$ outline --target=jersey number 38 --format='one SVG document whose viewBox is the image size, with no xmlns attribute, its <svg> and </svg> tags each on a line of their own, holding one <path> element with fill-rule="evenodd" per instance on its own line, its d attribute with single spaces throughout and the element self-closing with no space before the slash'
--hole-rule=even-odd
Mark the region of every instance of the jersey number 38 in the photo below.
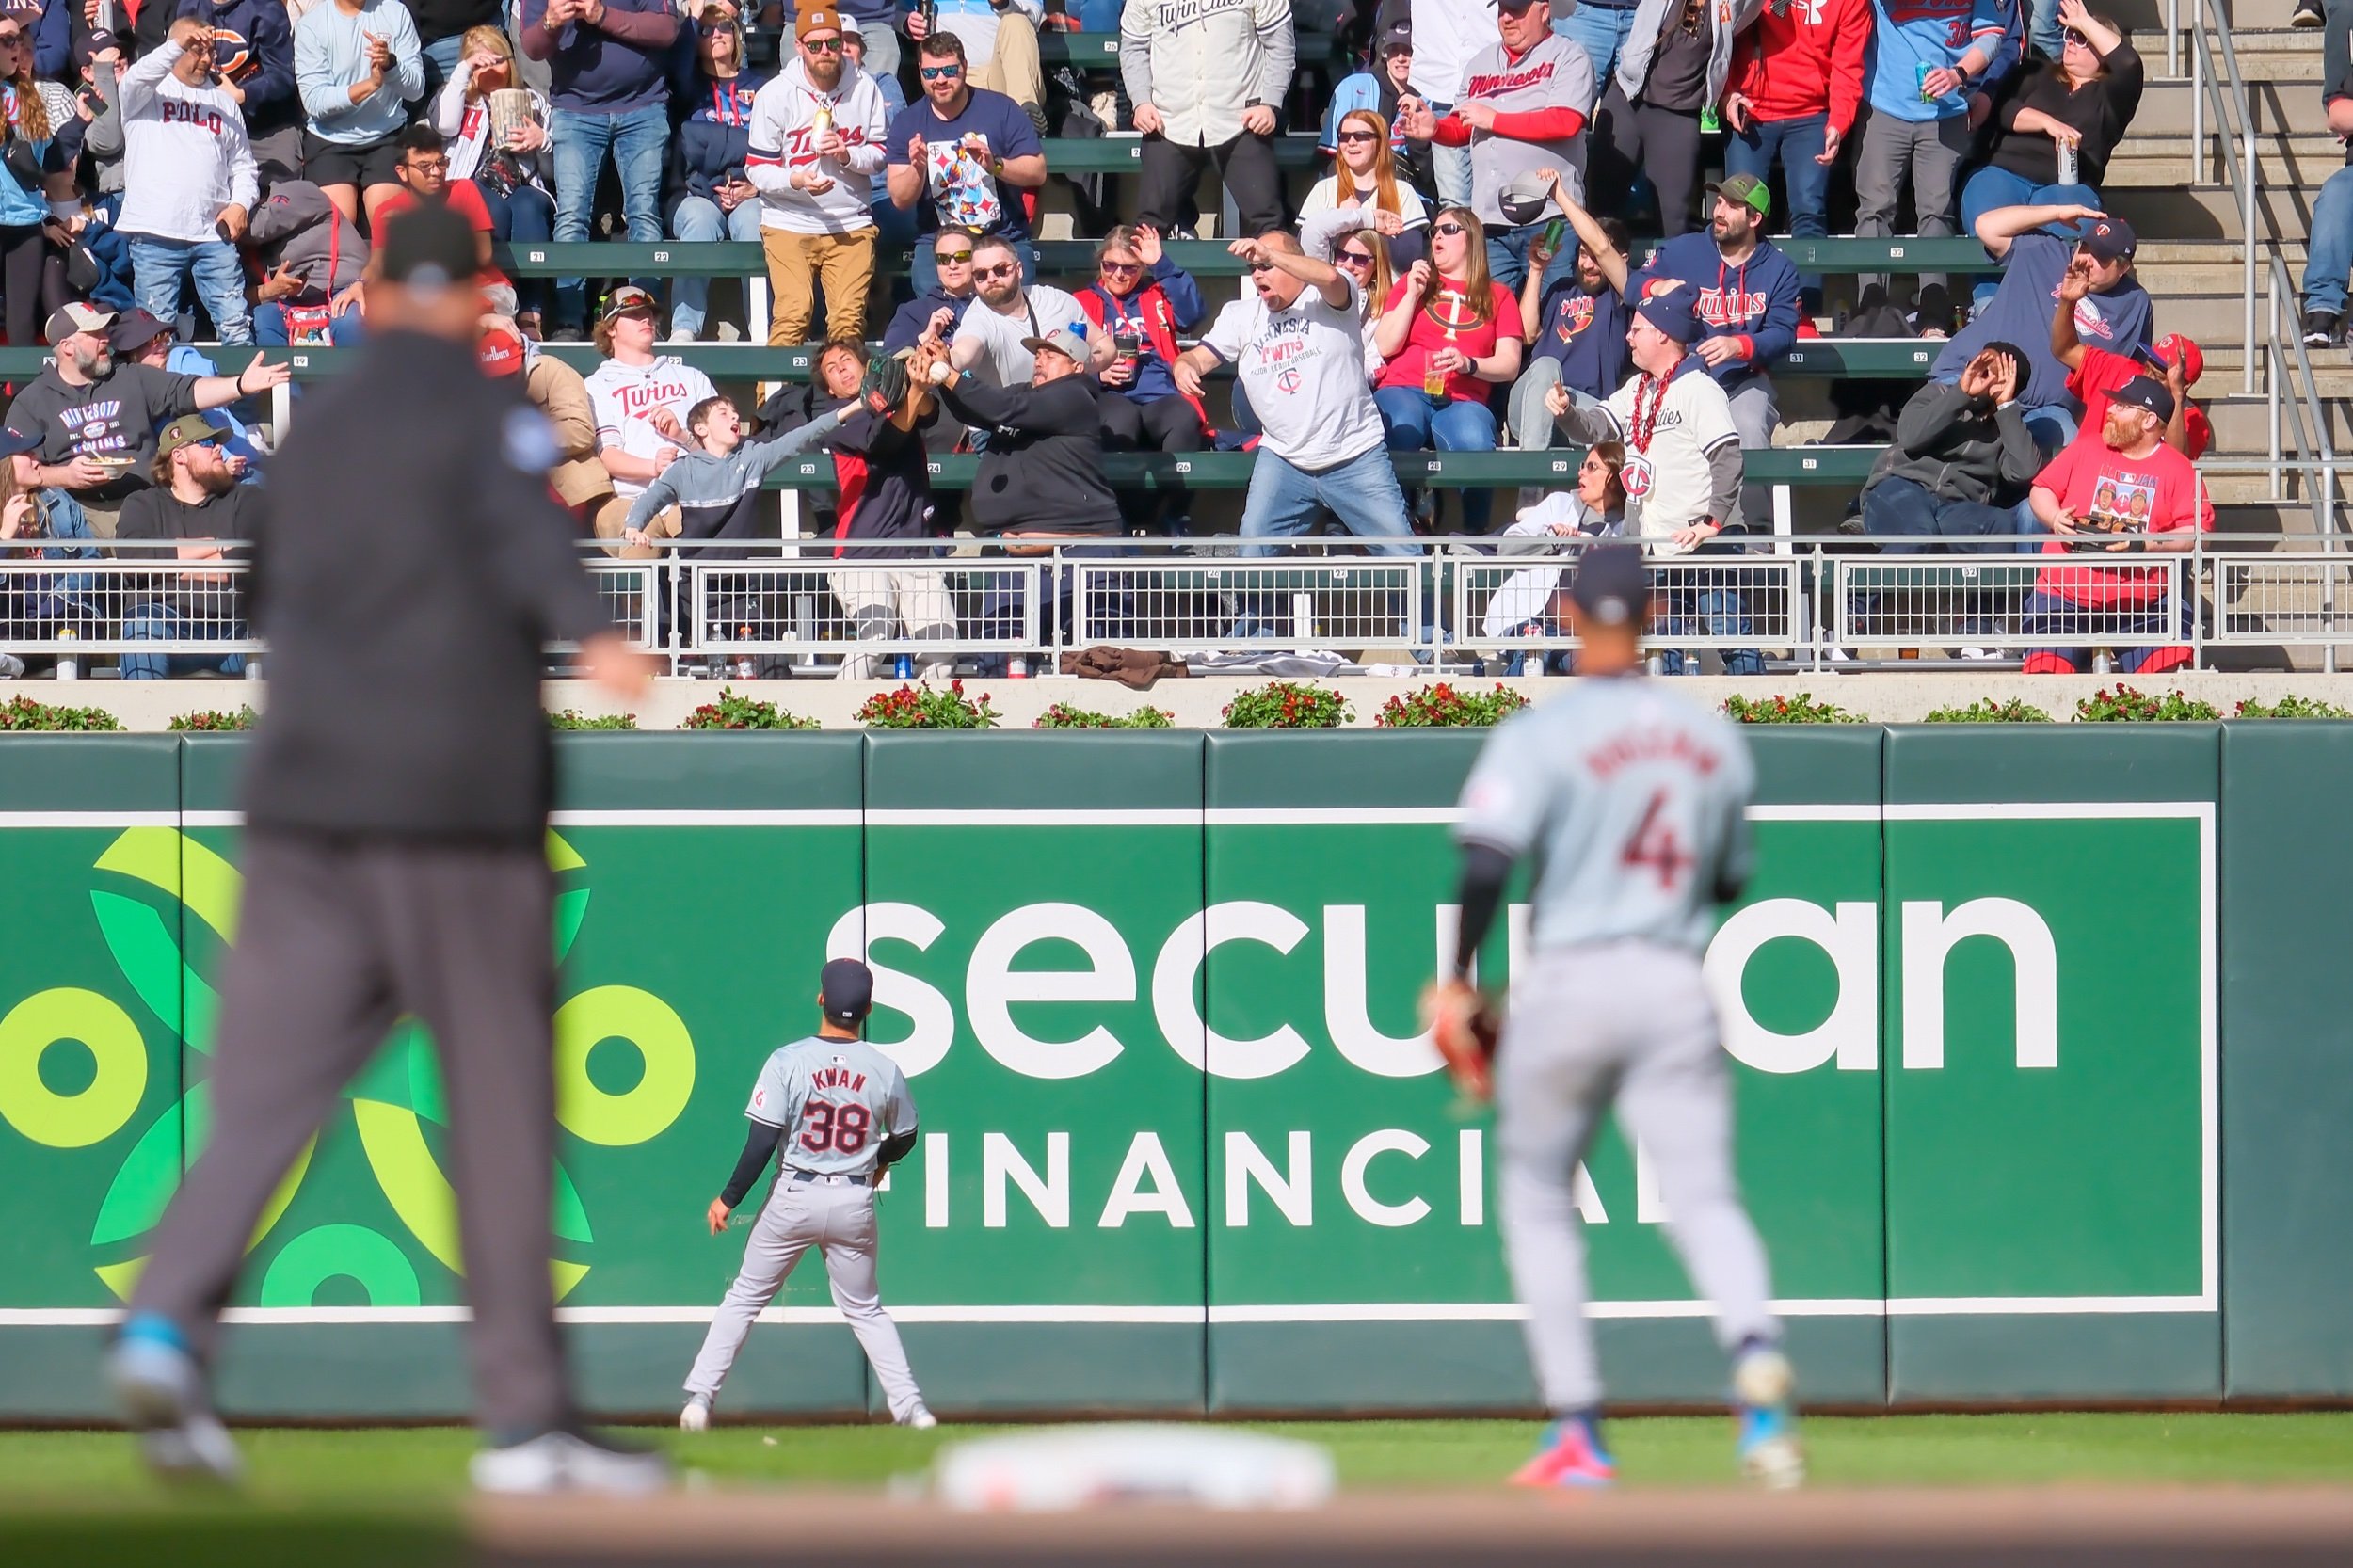
<svg viewBox="0 0 2353 1568">
<path fill-rule="evenodd" d="M 868 1140 L 872 1113 L 866 1106 L 855 1103 L 838 1106 L 826 1101 L 811 1100 L 806 1105 L 799 1144 L 810 1153 L 835 1152 L 853 1155 L 863 1149 Z"/>
</svg>

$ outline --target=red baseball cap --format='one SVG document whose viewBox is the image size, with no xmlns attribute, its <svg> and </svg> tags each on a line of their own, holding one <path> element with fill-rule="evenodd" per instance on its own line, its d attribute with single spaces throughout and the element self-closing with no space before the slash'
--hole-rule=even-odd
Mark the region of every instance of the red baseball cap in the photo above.
<svg viewBox="0 0 2353 1568">
<path fill-rule="evenodd" d="M 2171 333 L 2152 344 L 2152 350 L 2160 360 L 2169 363 L 2180 363 L 2185 385 L 2195 385 L 2203 373 L 2203 352 L 2195 341 L 2178 333 Z"/>
<path fill-rule="evenodd" d="M 478 361 L 487 375 L 496 377 L 517 374 L 523 368 L 525 360 L 524 347 L 520 339 L 514 334 L 502 329 L 495 329 L 483 335 L 478 344 Z"/>
</svg>

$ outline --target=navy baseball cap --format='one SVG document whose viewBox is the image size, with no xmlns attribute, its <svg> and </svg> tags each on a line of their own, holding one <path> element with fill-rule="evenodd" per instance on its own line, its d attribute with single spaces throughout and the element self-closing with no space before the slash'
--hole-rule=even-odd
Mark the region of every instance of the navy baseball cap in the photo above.
<svg viewBox="0 0 2353 1568">
<path fill-rule="evenodd" d="M 2143 409 L 2163 422 L 2170 422 L 2174 411 L 2174 401 L 2169 391 L 2164 384 L 2146 375 L 2137 375 L 2110 393 L 2111 402 Z"/>
<path fill-rule="evenodd" d="M 2133 260 L 2137 250 L 2137 235 L 2131 225 L 2121 218 L 2112 216 L 2086 220 L 2078 232 L 2080 248 L 2102 260 L 2110 262 Z"/>
<path fill-rule="evenodd" d="M 1581 613 L 1603 625 L 1640 624 L 1645 616 L 1649 593 L 1646 569 L 1641 551 L 1635 546 L 1615 542 L 1594 545 L 1584 552 L 1577 569 L 1571 590 L 1571 599 Z"/>
<path fill-rule="evenodd" d="M 1688 288 L 1679 282 L 1642 300 L 1637 307 L 1636 313 L 1663 334 L 1676 343 L 1689 345 L 1702 335 L 1700 323 L 1694 312 Z"/>
<path fill-rule="evenodd" d="M 872 996 L 872 974 L 865 963 L 856 958 L 838 958 L 826 962 L 822 972 L 821 991 L 823 1011 L 829 1021 L 841 1026 L 855 1025 L 865 1017 L 871 1010 Z"/>
<path fill-rule="evenodd" d="M 0 427 L 0 459 L 36 452 L 43 443 L 43 436 L 37 434 L 24 432 L 9 427 Z"/>
</svg>

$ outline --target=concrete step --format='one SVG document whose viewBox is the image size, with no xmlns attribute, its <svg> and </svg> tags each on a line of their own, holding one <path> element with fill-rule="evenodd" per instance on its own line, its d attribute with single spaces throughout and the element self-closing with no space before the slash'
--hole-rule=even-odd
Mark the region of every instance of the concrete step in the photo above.
<svg viewBox="0 0 2353 1568">
<path fill-rule="evenodd" d="M 2243 147 L 2209 136 L 2199 157 L 2193 158 L 2185 136 L 2136 135 L 2127 137 L 2109 160 L 2103 182 L 2103 196 L 2111 196 L 2120 189 L 2171 188 L 2185 184 L 2226 189 L 2233 173 L 2243 168 Z M 2345 146 L 2323 130 L 2260 133 L 2256 138 L 2257 186 L 2288 185 L 2314 193 L 2327 179 L 2346 167 Z"/>
<path fill-rule="evenodd" d="M 2138 232 L 2176 240 L 2236 240 L 2244 226 L 2236 197 L 2223 186 L 2189 186 L 2183 183 L 2185 170 L 2176 170 L 2168 182 L 2136 185 L 2111 184 L 2103 198 L 2108 211 L 2128 220 Z M 2258 238 L 2301 243 L 2309 232 L 2310 205 L 2313 191 L 2265 185 L 2256 195 Z"/>
<path fill-rule="evenodd" d="M 2260 456 L 2268 453 L 2270 439 L 2270 407 L 2266 397 L 2233 393 L 2228 396 L 2201 395 L 2198 400 L 2215 427 L 2217 456 Z M 2342 453 L 2353 452 L 2353 401 L 2341 392 L 2324 397 L 2321 407 L 2329 424 L 2329 438 L 2333 450 Z M 2288 440 L 2291 428 L 2282 415 L 2282 441 Z M 2208 382 L 2214 381 L 2214 373 L 2209 369 Z M 2226 384 L 2236 387 L 2234 376 Z"/>
<path fill-rule="evenodd" d="M 2247 83 L 2258 130 L 2318 126 L 2319 81 L 2316 62 L 2313 76 L 2254 80 Z M 2186 137 L 2195 119 L 2191 82 L 2185 77 L 2153 77 L 2145 84 L 2143 96 L 2129 130 L 2131 136 L 2168 136 Z M 2204 128 L 2210 133 L 2217 127 L 2210 103 Z M 2162 70 L 2162 58 L 2151 63 Z"/>
</svg>

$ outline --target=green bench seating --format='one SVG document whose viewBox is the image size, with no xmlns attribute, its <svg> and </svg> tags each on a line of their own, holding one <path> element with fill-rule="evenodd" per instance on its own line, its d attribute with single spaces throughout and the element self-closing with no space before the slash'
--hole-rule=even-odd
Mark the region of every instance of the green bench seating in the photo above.
<svg viewBox="0 0 2353 1568">
<path fill-rule="evenodd" d="M 1413 453 L 1393 455 L 1393 463 L 1401 483 L 1420 487 L 1457 488 L 1537 486 L 1564 487 L 1572 483 L 1582 451 L 1571 449 L 1550 452 Z M 1183 456 L 1145 453 L 1106 453 L 1105 473 L 1115 488 L 1160 489 L 1181 473 L 1184 485 L 1195 489 L 1245 488 L 1257 456 L 1249 452 L 1207 452 Z M 1875 446 L 1795 446 L 1746 453 L 1745 474 L 1756 484 L 1859 487 L 1882 449 Z M 836 484 L 833 464 L 828 458 L 793 456 L 770 472 L 764 486 L 776 489 L 830 489 Z M 933 486 L 945 489 L 967 489 L 973 482 L 979 458 L 970 455 L 945 455 L 929 460 Z"/>
<path fill-rule="evenodd" d="M 1119 34 L 1049 31 L 1039 34 L 1040 61 L 1048 66 L 1067 64 L 1085 69 L 1117 69 L 1120 54 Z M 1333 57 L 1336 40 L 1331 33 L 1299 28 L 1296 33 L 1296 59 L 1302 66 L 1324 63 Z"/>
</svg>

